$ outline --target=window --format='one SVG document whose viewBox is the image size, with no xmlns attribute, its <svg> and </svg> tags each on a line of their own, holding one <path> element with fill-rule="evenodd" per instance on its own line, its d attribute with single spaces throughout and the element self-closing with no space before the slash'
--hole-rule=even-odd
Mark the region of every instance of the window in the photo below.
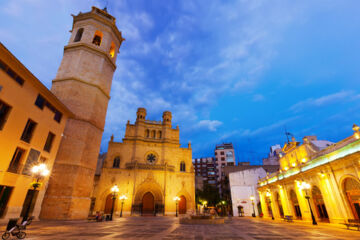
<svg viewBox="0 0 360 240">
<path fill-rule="evenodd" d="M 58 122 L 59 124 L 62 118 L 62 113 L 58 111 L 55 111 L 54 120 Z"/>
<path fill-rule="evenodd" d="M 46 101 L 44 97 L 39 94 L 37 97 L 36 102 L 35 100 L 35 105 L 39 107 L 41 109 L 43 109 L 45 105 Z"/>
<path fill-rule="evenodd" d="M 102 45 L 101 44 L 103 34 L 99 31 L 96 31 L 93 39 L 92 43 L 98 46 Z"/>
<path fill-rule="evenodd" d="M 162 137 L 162 131 L 158 131 L 158 138 L 161 139 Z"/>
<path fill-rule="evenodd" d="M 5 71 L 11 78 L 15 80 L 18 84 L 23 85 L 24 81 L 20 76 L 19 76 L 10 68 L 4 63 L 0 61 L 0 69 L 4 69 L 2 70 Z"/>
<path fill-rule="evenodd" d="M 115 55 L 115 45 L 112 41 L 111 43 L 110 50 L 109 49 L 109 54 L 111 57 L 112 59 Z"/>
<path fill-rule="evenodd" d="M 215 152 L 215 157 L 217 154 L 217 152 Z"/>
<path fill-rule="evenodd" d="M 34 149 L 30 149 L 29 154 L 28 153 L 27 159 L 22 170 L 22 174 L 30 176 L 32 175 L 31 169 L 33 165 L 37 164 L 39 159 L 40 153 L 40 152 Z"/>
<path fill-rule="evenodd" d="M 24 142 L 30 143 L 30 141 L 32 137 L 34 130 L 37 124 L 37 123 L 33 121 L 30 118 L 27 122 L 21 137 L 21 140 L 26 141 Z"/>
<path fill-rule="evenodd" d="M 119 168 L 120 166 L 120 157 L 115 157 L 113 161 L 113 168 Z"/>
<path fill-rule="evenodd" d="M 221 161 L 225 161 L 225 158 L 223 157 L 221 157 Z"/>
<path fill-rule="evenodd" d="M 5 124 L 8 117 L 9 113 L 11 109 L 11 107 L 5 103 L 0 100 L 0 130 L 2 130 Z"/>
<path fill-rule="evenodd" d="M 145 131 L 145 135 L 148 139 L 149 138 L 150 132 L 148 129 Z"/>
<path fill-rule="evenodd" d="M 219 153 L 222 155 L 224 155 L 224 152 L 222 151 Z"/>
<path fill-rule="evenodd" d="M 155 130 L 152 130 L 151 135 L 152 138 L 155 138 L 155 134 L 156 134 Z"/>
<path fill-rule="evenodd" d="M 23 157 L 25 152 L 24 150 L 20 148 L 16 148 L 15 152 L 10 163 L 9 167 L 7 171 L 10 172 L 15 173 L 19 173 L 20 167 L 21 169 L 21 165 L 22 157 Z"/>
<path fill-rule="evenodd" d="M 54 138 L 55 138 L 55 135 L 53 133 L 49 132 L 44 148 L 45 151 L 50 152 Z"/>
<path fill-rule="evenodd" d="M 181 172 L 185 172 L 186 170 L 185 166 L 185 162 L 181 162 L 180 165 L 180 170 Z"/>
<path fill-rule="evenodd" d="M 84 29 L 82 28 L 78 29 L 78 30 L 75 37 L 74 42 L 79 42 L 81 40 Z"/>
<path fill-rule="evenodd" d="M 148 154 L 146 159 L 147 159 L 148 162 L 152 164 L 153 162 L 154 164 L 156 160 L 156 156 L 154 154 L 150 153 L 151 154 Z"/>
</svg>

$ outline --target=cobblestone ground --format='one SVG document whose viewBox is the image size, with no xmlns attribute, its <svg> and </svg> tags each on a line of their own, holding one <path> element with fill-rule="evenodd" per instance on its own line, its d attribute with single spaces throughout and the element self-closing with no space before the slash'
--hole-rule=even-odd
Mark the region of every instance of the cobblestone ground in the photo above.
<svg viewBox="0 0 360 240">
<path fill-rule="evenodd" d="M 111 222 L 60 221 L 38 221 L 31 224 L 26 231 L 28 235 L 26 239 L 33 240 L 37 239 L 41 240 L 45 239 L 58 240 L 68 239 L 72 240 L 91 239 L 169 239 L 192 239 L 196 240 L 207 239 L 222 239 L 220 240 L 235 239 L 257 240 L 259 239 L 270 240 L 279 239 L 283 240 L 288 239 L 330 239 L 334 240 L 339 239 L 360 239 L 360 232 L 355 230 L 349 230 L 328 226 L 313 226 L 309 224 L 289 223 L 248 218 L 234 218 L 221 225 L 180 225 L 175 217 L 127 217 L 119 219 L 118 218 Z"/>
</svg>

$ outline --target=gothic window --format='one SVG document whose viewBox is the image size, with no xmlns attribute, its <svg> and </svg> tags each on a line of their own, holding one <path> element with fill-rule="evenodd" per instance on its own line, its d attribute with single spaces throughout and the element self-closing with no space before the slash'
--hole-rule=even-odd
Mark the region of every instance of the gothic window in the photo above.
<svg viewBox="0 0 360 240">
<path fill-rule="evenodd" d="M 156 157 L 153 153 L 149 153 L 151 154 L 148 154 L 146 159 L 148 163 L 152 164 L 155 163 L 156 159 Z"/>
<path fill-rule="evenodd" d="M 155 135 L 156 133 L 154 129 L 151 133 L 151 137 L 154 138 L 155 138 Z"/>
<path fill-rule="evenodd" d="M 113 161 L 113 168 L 119 168 L 120 166 L 120 157 L 115 157 Z"/>
<path fill-rule="evenodd" d="M 115 55 L 115 44 L 112 42 L 110 47 L 109 54 L 111 57 L 112 59 Z"/>
<path fill-rule="evenodd" d="M 162 137 L 162 131 L 158 131 L 158 138 L 161 139 Z"/>
<path fill-rule="evenodd" d="M 102 32 L 98 31 L 96 31 L 93 39 L 92 43 L 98 46 L 102 45 L 101 44 L 102 38 L 103 35 Z"/>
<path fill-rule="evenodd" d="M 180 170 L 181 172 L 185 172 L 186 170 L 185 166 L 185 162 L 182 161 L 180 164 Z"/>
<path fill-rule="evenodd" d="M 145 135 L 148 139 L 149 138 L 150 132 L 148 129 L 145 131 Z"/>
<path fill-rule="evenodd" d="M 81 40 L 84 29 L 82 28 L 78 29 L 78 30 L 74 39 L 74 42 L 79 42 Z"/>
</svg>

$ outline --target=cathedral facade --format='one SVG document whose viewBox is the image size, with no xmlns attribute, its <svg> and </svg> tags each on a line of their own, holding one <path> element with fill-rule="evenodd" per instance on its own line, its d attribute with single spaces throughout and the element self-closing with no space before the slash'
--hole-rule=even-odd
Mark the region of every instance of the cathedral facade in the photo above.
<svg viewBox="0 0 360 240">
<path fill-rule="evenodd" d="M 109 143 L 107 156 L 104 162 L 99 180 L 93 192 L 95 203 L 93 210 L 106 213 L 110 213 L 112 206 L 114 206 L 114 212 L 119 213 L 123 207 L 123 214 L 140 215 L 150 214 L 153 215 L 173 215 L 177 210 L 179 214 L 192 213 L 195 209 L 195 182 L 194 171 L 192 165 L 192 152 L 190 142 L 187 148 L 181 148 L 179 140 L 179 128 L 172 128 L 171 123 L 172 116 L 171 112 L 165 111 L 162 117 L 162 121 L 154 121 L 146 120 L 146 110 L 140 107 L 137 112 L 137 118 L 135 124 L 132 124 L 128 121 L 123 142 L 115 142 L 112 136 Z M 115 198 L 111 188 L 116 185 L 119 190 Z"/>
</svg>

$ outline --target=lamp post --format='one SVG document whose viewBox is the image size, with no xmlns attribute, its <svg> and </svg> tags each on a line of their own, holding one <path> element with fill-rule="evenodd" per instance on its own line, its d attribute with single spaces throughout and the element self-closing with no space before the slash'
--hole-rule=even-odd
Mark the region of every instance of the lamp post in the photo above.
<svg viewBox="0 0 360 240">
<path fill-rule="evenodd" d="M 312 210 L 310 202 L 310 196 L 308 194 L 308 189 L 312 188 L 311 187 L 311 185 L 305 182 L 302 182 L 300 186 L 303 189 L 305 189 L 305 198 L 307 199 L 311 214 L 312 219 L 312 223 L 313 225 L 317 225 L 317 223 Z"/>
<path fill-rule="evenodd" d="M 176 205 L 176 217 L 178 217 L 178 203 L 180 199 L 178 196 L 175 196 L 173 200 L 175 201 Z"/>
<path fill-rule="evenodd" d="M 31 184 L 33 188 L 34 192 L 31 197 L 31 199 L 28 205 L 25 213 L 23 219 L 23 221 L 25 221 L 29 218 L 28 217 L 31 207 L 35 193 L 36 189 L 41 185 L 40 180 L 48 175 L 49 175 L 50 171 L 47 169 L 46 165 L 42 163 L 43 164 L 36 165 L 32 167 L 31 171 L 33 175 L 33 177 L 37 180 Z"/>
<path fill-rule="evenodd" d="M 273 211 L 271 205 L 271 200 L 270 196 L 271 196 L 270 192 L 267 192 L 266 195 L 268 198 L 268 202 L 270 206 L 272 220 L 274 220 Z"/>
<path fill-rule="evenodd" d="M 111 211 L 110 218 L 111 222 L 113 218 L 114 207 L 117 194 L 119 191 L 119 189 L 116 184 L 111 188 L 112 196 L 112 206 Z"/>
<path fill-rule="evenodd" d="M 125 195 L 121 195 L 123 196 L 120 196 L 121 204 L 121 208 L 120 217 L 122 217 L 123 208 L 124 202 L 127 198 Z"/>
<path fill-rule="evenodd" d="M 254 201 L 255 197 L 254 196 L 250 196 L 250 200 L 252 201 L 253 212 L 252 217 L 256 217 L 254 205 Z"/>
</svg>

